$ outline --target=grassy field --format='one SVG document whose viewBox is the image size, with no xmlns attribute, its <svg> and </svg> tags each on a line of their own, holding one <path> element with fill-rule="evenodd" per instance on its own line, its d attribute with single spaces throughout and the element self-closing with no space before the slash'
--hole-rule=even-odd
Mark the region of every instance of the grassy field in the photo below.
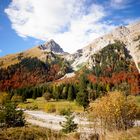
<svg viewBox="0 0 140 140">
<path fill-rule="evenodd" d="M 80 138 L 80 134 L 75 132 L 73 133 L 67 134 L 61 133 L 63 132 L 58 132 L 52 131 L 49 129 L 44 128 L 40 127 L 32 126 L 27 126 L 25 127 L 18 127 L 14 128 L 0 129 L 0 140 L 79 140 Z M 100 135 L 99 138 L 101 140 L 140 140 L 140 128 L 136 127 L 134 128 L 129 129 L 126 131 L 117 131 L 109 132 L 105 135 Z M 94 139 L 91 134 L 91 136 L 90 140 L 94 140 Z"/>
<path fill-rule="evenodd" d="M 25 127 L 18 127 L 14 128 L 0 129 L 0 140 L 70 140 L 68 139 L 74 140 L 78 140 L 79 138 L 79 134 L 77 133 L 73 133 L 69 135 L 69 134 L 67 135 L 61 132 L 52 131 L 52 130 L 40 127 L 34 126 L 27 126 Z"/>
<path fill-rule="evenodd" d="M 126 131 L 117 131 L 109 132 L 105 137 L 104 135 L 104 140 L 140 140 L 140 127 L 136 127 L 129 129 Z"/>
<path fill-rule="evenodd" d="M 36 109 L 43 110 L 43 111 L 52 113 L 54 112 L 58 113 L 62 110 L 66 108 L 70 108 L 71 111 L 78 112 L 82 112 L 83 110 L 84 109 L 80 106 L 76 104 L 77 103 L 73 101 L 73 102 L 66 101 L 62 100 L 56 101 L 49 101 L 49 102 L 44 99 L 43 97 L 40 97 L 35 100 L 31 99 L 27 99 L 27 102 L 25 103 L 20 103 L 18 106 L 18 107 L 26 109 Z"/>
<path fill-rule="evenodd" d="M 54 112 L 58 113 L 62 110 L 67 108 L 68 110 L 68 107 L 71 111 L 76 112 L 83 112 L 83 107 L 79 106 L 76 102 L 72 101 L 71 102 L 69 101 L 64 100 L 54 101 L 47 101 L 42 97 L 38 97 L 38 98 L 34 100 L 35 99 L 27 99 L 27 102 L 23 103 L 21 103 L 17 106 L 24 109 L 28 109 L 35 110 L 35 109 L 39 110 L 43 110 L 43 111 L 52 113 Z M 136 100 L 138 105 L 140 106 L 140 96 L 136 96 Z M 92 106 L 92 103 L 89 105 Z"/>
</svg>

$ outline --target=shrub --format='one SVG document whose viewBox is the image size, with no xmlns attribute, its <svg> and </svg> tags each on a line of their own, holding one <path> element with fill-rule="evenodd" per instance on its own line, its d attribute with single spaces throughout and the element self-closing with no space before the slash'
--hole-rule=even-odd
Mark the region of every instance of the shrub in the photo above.
<svg viewBox="0 0 140 140">
<path fill-rule="evenodd" d="M 26 108 L 28 110 L 37 110 L 38 108 L 39 107 L 35 104 L 31 105 L 27 105 Z"/>
<path fill-rule="evenodd" d="M 51 94 L 47 92 L 46 91 L 43 95 L 44 99 L 47 101 L 49 101 L 51 98 Z"/>
<path fill-rule="evenodd" d="M 118 130 L 122 129 L 126 130 L 128 128 L 132 127 L 134 124 L 135 120 L 140 112 L 138 111 L 138 107 L 135 100 L 130 96 L 126 96 L 119 92 L 115 91 L 116 92 L 111 92 L 105 96 L 99 99 L 94 103 L 92 108 L 93 110 L 93 114 L 94 118 L 95 118 L 99 121 L 100 119 L 101 124 L 103 127 L 108 129 L 111 130 L 117 129 Z"/>
<path fill-rule="evenodd" d="M 1 125 L 0 126 L 3 127 L 13 127 L 20 126 L 24 126 L 25 122 L 23 114 L 23 111 L 21 110 L 17 110 L 16 107 L 15 103 L 9 102 L 7 103 L 5 103 L 2 107 L 1 105 L 0 112 L 0 121 Z"/>
<path fill-rule="evenodd" d="M 64 108 L 60 110 L 59 113 L 61 115 L 66 116 L 64 115 L 69 115 L 71 113 L 71 109 L 69 108 Z"/>
<path fill-rule="evenodd" d="M 56 112 L 56 108 L 54 104 L 50 104 L 47 109 L 48 114 L 49 113 L 53 113 Z"/>
<path fill-rule="evenodd" d="M 9 95 L 7 94 L 9 93 L 4 92 L 0 92 L 0 104 L 2 105 L 6 103 L 6 101 L 10 99 Z"/>
<path fill-rule="evenodd" d="M 16 95 L 14 95 L 11 100 L 11 101 L 16 102 L 22 102 L 23 100 L 22 101 L 22 96 Z"/>
</svg>

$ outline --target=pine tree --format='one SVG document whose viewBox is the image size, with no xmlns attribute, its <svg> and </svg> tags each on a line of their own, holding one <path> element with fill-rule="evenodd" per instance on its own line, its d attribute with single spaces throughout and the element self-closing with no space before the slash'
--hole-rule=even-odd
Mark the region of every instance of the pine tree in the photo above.
<svg viewBox="0 0 140 140">
<path fill-rule="evenodd" d="M 62 128 L 62 132 L 67 133 L 74 132 L 78 127 L 77 128 L 78 124 L 77 124 L 72 120 L 74 120 L 74 116 L 70 113 L 68 113 L 66 117 L 65 116 L 66 120 L 67 121 L 63 122 L 64 123 L 60 125 L 64 128 Z"/>
<path fill-rule="evenodd" d="M 58 87 L 59 86 L 54 86 L 53 89 L 53 98 L 57 100 L 60 98 L 60 93 Z"/>
<path fill-rule="evenodd" d="M 67 99 L 68 91 L 68 85 L 65 85 L 63 88 L 61 96 L 62 99 Z"/>
<path fill-rule="evenodd" d="M 86 82 L 86 76 L 85 75 L 81 75 L 79 81 L 80 81 L 79 85 L 79 89 L 80 91 L 84 91 L 85 90 L 87 85 L 86 84 L 87 80 Z"/>
<path fill-rule="evenodd" d="M 79 105 L 83 106 L 84 110 L 84 112 L 89 105 L 88 93 L 86 92 L 79 92 L 76 97 L 76 101 Z"/>
<path fill-rule="evenodd" d="M 36 92 L 33 91 L 32 98 L 35 99 L 37 98 L 37 96 Z"/>
<path fill-rule="evenodd" d="M 74 90 L 72 85 L 70 85 L 68 91 L 68 100 L 70 101 L 74 100 Z"/>
<path fill-rule="evenodd" d="M 0 126 L 7 127 L 11 127 L 24 126 L 25 124 L 25 120 L 23 115 L 23 111 L 21 110 L 17 110 L 16 108 L 16 104 L 11 102 L 9 102 L 5 103 L 5 104 L 1 106 L 0 111 L 0 124 L 1 122 Z"/>
</svg>

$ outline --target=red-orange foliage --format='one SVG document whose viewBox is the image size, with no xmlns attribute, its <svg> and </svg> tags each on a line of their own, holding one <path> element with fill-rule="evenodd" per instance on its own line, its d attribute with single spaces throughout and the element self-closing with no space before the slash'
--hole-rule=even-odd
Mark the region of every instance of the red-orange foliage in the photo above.
<svg viewBox="0 0 140 140">
<path fill-rule="evenodd" d="M 140 72 L 139 74 L 138 70 L 135 69 L 133 72 L 128 72 L 122 71 L 118 73 L 114 73 L 113 72 L 112 77 L 102 77 L 104 76 L 98 77 L 98 81 L 103 84 L 105 85 L 108 84 L 114 85 L 118 85 L 124 82 L 127 82 L 130 86 L 131 94 L 137 95 L 135 94 L 140 94 Z M 97 83 L 97 77 L 95 75 L 91 74 L 89 74 L 88 77 L 89 81 L 91 81 L 93 83 Z M 133 68 L 134 70 L 134 67 Z"/>
<path fill-rule="evenodd" d="M 25 87 L 34 86 L 38 84 L 50 81 L 52 81 L 59 78 L 58 75 L 57 75 L 60 69 L 60 66 L 56 64 L 54 65 L 52 65 L 49 70 L 44 71 L 44 70 L 37 68 L 33 69 L 35 70 L 29 71 L 25 68 L 21 69 L 17 69 L 13 75 L 11 75 L 11 77 L 7 79 L 1 80 L 0 83 L 0 90 L 7 90 L 12 88 L 13 89 Z"/>
</svg>

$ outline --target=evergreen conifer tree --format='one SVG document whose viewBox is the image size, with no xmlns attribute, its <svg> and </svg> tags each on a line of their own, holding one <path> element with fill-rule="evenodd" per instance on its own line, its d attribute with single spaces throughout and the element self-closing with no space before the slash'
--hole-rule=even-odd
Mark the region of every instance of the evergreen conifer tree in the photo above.
<svg viewBox="0 0 140 140">
<path fill-rule="evenodd" d="M 74 116 L 70 113 L 68 113 L 66 117 L 65 116 L 66 120 L 66 121 L 62 123 L 64 124 L 61 124 L 62 128 L 62 132 L 67 133 L 74 132 L 78 127 L 77 126 L 79 125 L 74 122 Z"/>
</svg>

